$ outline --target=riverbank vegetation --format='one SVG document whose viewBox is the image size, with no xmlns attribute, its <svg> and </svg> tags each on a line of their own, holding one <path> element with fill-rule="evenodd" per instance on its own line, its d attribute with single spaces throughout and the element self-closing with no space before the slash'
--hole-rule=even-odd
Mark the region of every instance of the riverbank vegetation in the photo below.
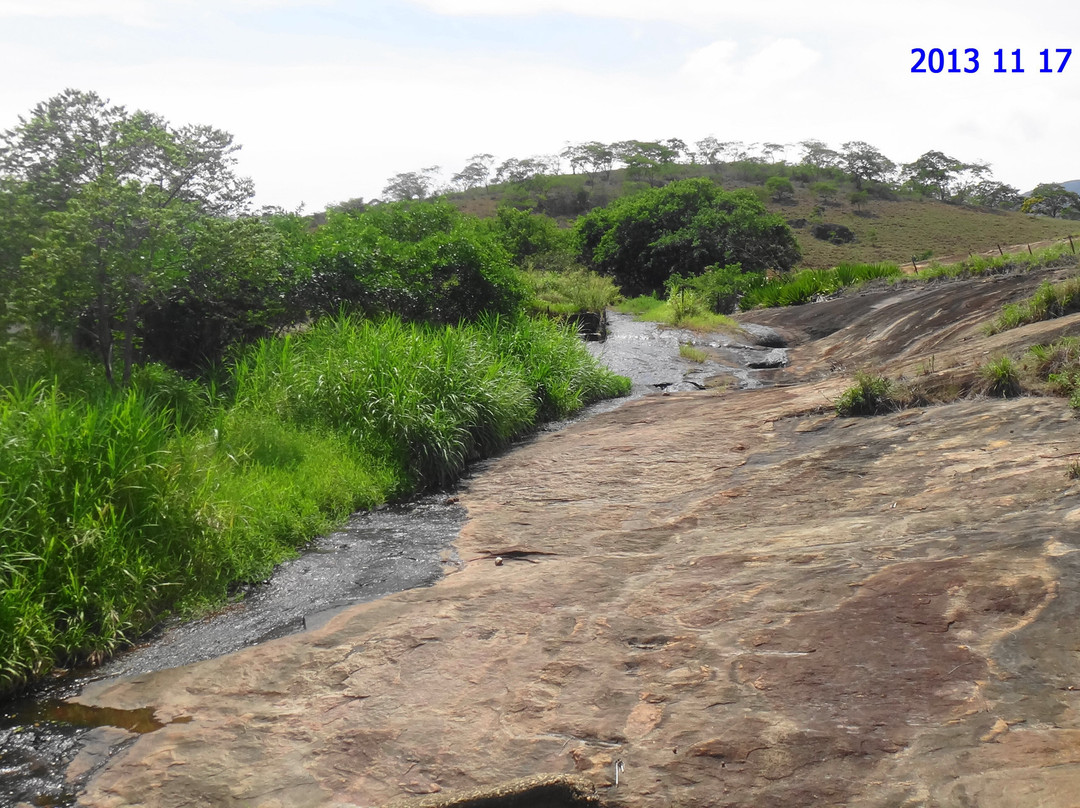
<svg viewBox="0 0 1080 808">
<path fill-rule="evenodd" d="M 54 664 L 106 655 L 151 627 L 161 614 L 221 601 L 237 582 L 258 581 L 299 546 L 354 511 L 455 479 L 468 460 L 494 452 L 544 419 L 567 415 L 589 401 L 625 393 L 629 382 L 597 366 L 571 330 L 552 321 L 492 315 L 458 326 L 406 323 L 396 317 L 374 320 L 345 316 L 322 319 L 306 332 L 263 340 L 240 353 L 216 391 L 186 380 L 158 364 L 139 367 L 129 388 L 112 388 L 101 370 L 74 356 L 45 359 L 28 349 L 21 366 L 10 363 L 0 391 L 0 460 L 2 553 L 0 557 L 0 690 L 44 673 Z"/>
<path fill-rule="evenodd" d="M 431 200 L 429 176 L 398 175 L 388 187 L 397 202 L 346 202 L 314 216 L 252 207 L 253 184 L 237 174 L 232 135 L 207 126 L 173 126 L 155 114 L 114 106 L 93 93 L 69 90 L 37 106 L 0 140 L 0 501 L 0 693 L 19 686 L 57 666 L 101 657 L 141 635 L 166 613 L 190 613 L 227 598 L 349 513 L 456 479 L 469 461 L 495 452 L 545 419 L 563 417 L 592 400 L 625 393 L 630 383 L 596 364 L 569 323 L 616 303 L 642 316 L 695 330 L 737 329 L 728 314 L 737 307 L 796 304 L 872 279 L 897 279 L 896 264 L 844 262 L 827 271 L 794 272 L 809 242 L 784 208 L 814 193 L 816 224 L 851 184 L 850 203 L 858 216 L 898 195 L 930 194 L 958 206 L 977 197 L 996 210 L 1016 201 L 984 183 L 963 190 L 957 182 L 984 178 L 977 166 L 953 166 L 955 184 L 920 187 L 915 163 L 903 190 L 888 179 L 895 167 L 867 144 L 849 142 L 840 153 L 808 140 L 799 165 L 761 159 L 711 138 L 698 143 L 699 161 L 681 141 L 583 144 L 564 155 L 581 175 L 554 177 L 550 165 L 509 160 L 494 172 L 501 187 L 479 199 L 494 167 L 489 155 L 478 155 L 461 175 L 462 195 Z M 931 265 L 917 277 L 999 270 L 995 259 L 972 258 L 964 267 Z M 1031 266 L 1068 260 L 1061 250 L 1029 255 Z M 1052 373 L 1058 387 L 1076 386 L 1070 370 Z"/>
<path fill-rule="evenodd" d="M 570 325 L 530 315 L 547 288 L 569 289 L 569 306 L 605 306 L 616 287 L 572 263 L 568 234 L 547 221 L 516 210 L 483 222 L 443 202 L 407 202 L 333 212 L 321 223 L 281 211 L 251 211 L 251 182 L 237 176 L 231 136 L 208 127 L 172 127 L 156 116 L 109 105 L 95 94 L 68 91 L 40 105 L 0 138 L 0 539 L 0 692 L 8 692 L 60 666 L 101 658 L 141 636 L 167 613 L 191 613 L 221 602 L 353 512 L 454 480 L 470 460 L 496 452 L 546 419 L 563 417 L 591 401 L 627 392 L 630 383 L 596 364 Z M 565 279 L 543 278 L 556 265 Z"/>
</svg>

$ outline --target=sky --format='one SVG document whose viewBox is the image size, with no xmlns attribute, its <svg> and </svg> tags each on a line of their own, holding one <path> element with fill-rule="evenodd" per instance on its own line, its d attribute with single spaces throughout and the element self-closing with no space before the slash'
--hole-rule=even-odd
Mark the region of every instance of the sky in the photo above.
<svg viewBox="0 0 1080 808">
<path fill-rule="evenodd" d="M 254 180 L 258 204 L 312 212 L 348 199 L 378 197 L 392 175 L 438 165 L 446 182 L 479 152 L 501 160 L 555 154 L 572 142 L 680 138 L 690 144 L 711 135 L 722 141 L 786 143 L 788 160 L 800 159 L 799 141 L 819 138 L 835 148 L 848 141 L 867 141 L 899 164 L 935 149 L 965 162 L 988 162 L 995 178 L 1026 191 L 1039 183 L 1080 179 L 1080 4 L 1072 0 L 906 0 L 902 4 L 843 0 L 750 0 L 736 5 L 722 0 L 137 0 L 0 0 L 0 131 L 15 126 L 34 106 L 67 88 L 94 91 L 114 103 L 159 114 L 174 125 L 208 124 L 232 133 L 242 146 L 237 170 Z M 975 67 L 965 49 L 979 51 L 975 72 L 948 73 L 914 72 L 913 48 L 958 50 L 958 69 Z M 1075 51 L 1060 73 L 1061 48 Z M 1006 72 L 996 74 L 999 48 Z M 1052 72 L 1042 74 L 1045 48 Z M 1014 73 L 1017 49 L 1024 73 Z"/>
</svg>

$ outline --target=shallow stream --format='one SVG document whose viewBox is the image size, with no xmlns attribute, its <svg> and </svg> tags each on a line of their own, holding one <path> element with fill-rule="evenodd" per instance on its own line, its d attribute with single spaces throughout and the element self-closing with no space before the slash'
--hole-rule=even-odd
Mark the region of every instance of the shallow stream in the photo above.
<svg viewBox="0 0 1080 808">
<path fill-rule="evenodd" d="M 118 727 L 137 734 L 161 728 L 150 710 L 120 711 L 93 710 L 64 702 L 89 683 L 107 678 L 140 674 L 209 659 L 287 634 L 315 628 L 346 607 L 410 588 L 431 585 L 441 577 L 445 566 L 460 563 L 452 547 L 466 515 L 451 491 L 353 516 L 342 528 L 311 543 L 300 557 L 279 566 L 268 581 L 247 588 L 242 599 L 203 619 L 165 626 L 144 642 L 99 667 L 44 683 L 30 698 L 0 704 L 0 808 L 17 805 L 60 806 L 73 804 L 78 790 L 95 769 L 123 747 L 124 734 L 109 735 L 97 731 L 102 727 Z M 699 334 L 677 329 L 658 329 L 655 324 L 612 313 L 606 342 L 588 342 L 589 350 L 612 369 L 633 379 L 632 399 L 651 393 L 703 389 L 726 377 L 728 386 L 751 388 L 765 385 L 761 370 L 786 365 L 786 353 L 778 336 L 768 328 L 746 325 L 744 334 Z M 546 425 L 542 431 L 554 431 L 622 404 L 626 398 L 596 404 L 569 420 Z M 696 363 L 680 357 L 680 343 L 707 350 L 708 360 Z M 79 752 L 86 748 L 95 766 L 69 767 Z"/>
</svg>

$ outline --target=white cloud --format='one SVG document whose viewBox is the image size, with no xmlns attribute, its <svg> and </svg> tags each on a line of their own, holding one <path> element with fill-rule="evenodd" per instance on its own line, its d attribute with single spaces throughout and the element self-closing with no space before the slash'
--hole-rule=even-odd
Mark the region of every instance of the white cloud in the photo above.
<svg viewBox="0 0 1080 808">
<path fill-rule="evenodd" d="M 104 17 L 129 25 L 144 26 L 152 24 L 153 16 L 153 4 L 145 0 L 36 0 L 0 0 L 0 17 L 79 18 Z"/>
</svg>

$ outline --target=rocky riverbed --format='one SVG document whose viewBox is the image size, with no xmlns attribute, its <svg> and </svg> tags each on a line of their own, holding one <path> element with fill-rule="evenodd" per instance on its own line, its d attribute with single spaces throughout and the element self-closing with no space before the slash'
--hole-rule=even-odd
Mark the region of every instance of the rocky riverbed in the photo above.
<svg viewBox="0 0 1080 808">
<path fill-rule="evenodd" d="M 320 627 L 191 665 L 97 682 L 72 700 L 86 708 L 148 715 L 159 728 L 146 732 L 100 728 L 92 741 L 106 746 L 125 736 L 129 744 L 91 778 L 78 802 L 87 806 L 157 805 L 345 806 L 462 804 L 468 794 L 536 794 L 540 783 L 567 805 L 595 799 L 610 805 L 1070 806 L 1080 782 L 1080 485 L 1066 472 L 1080 450 L 1077 419 L 1062 399 L 969 399 L 866 419 L 837 419 L 830 405 L 858 367 L 965 379 L 989 356 L 1080 329 L 1080 314 L 989 338 L 979 328 L 1000 305 L 1032 291 L 1041 275 L 874 291 L 791 310 L 754 314 L 793 344 L 785 366 L 762 371 L 777 387 L 650 394 L 528 442 L 477 470 L 458 493 L 468 514 L 455 545 L 460 562 L 433 586 L 401 592 L 344 610 Z M 72 768 L 89 771 L 105 758 L 85 749 Z M 726 362 L 717 344 L 709 360 Z"/>
</svg>

